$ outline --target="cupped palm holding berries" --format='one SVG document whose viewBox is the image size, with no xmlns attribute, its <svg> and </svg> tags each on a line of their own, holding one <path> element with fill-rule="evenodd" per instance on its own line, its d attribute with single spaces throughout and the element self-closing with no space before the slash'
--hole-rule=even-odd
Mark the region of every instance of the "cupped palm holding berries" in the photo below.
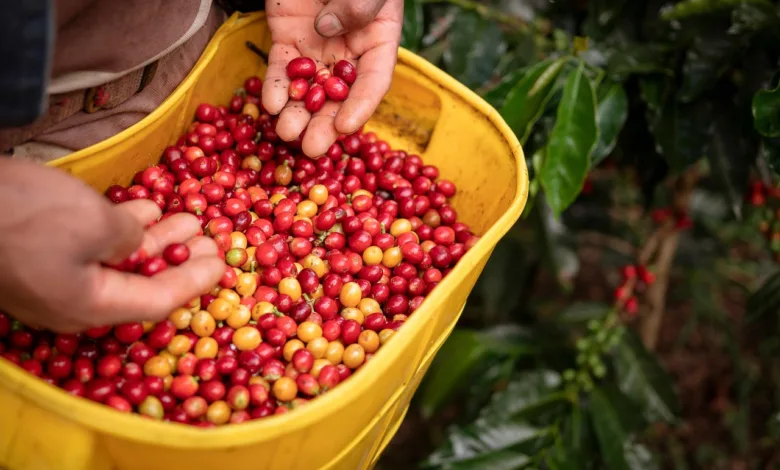
<svg viewBox="0 0 780 470">
<path fill-rule="evenodd" d="M 279 116 L 275 130 L 279 138 L 287 142 L 301 140 L 301 149 L 305 155 L 315 158 L 324 155 L 340 134 L 352 134 L 367 122 L 389 89 L 396 61 L 403 20 L 403 0 L 367 0 L 360 2 L 337 0 L 318 2 L 308 0 L 301 2 L 268 2 L 267 7 L 268 22 L 273 44 L 269 52 L 268 69 L 263 86 L 262 105 L 269 114 Z"/>
</svg>

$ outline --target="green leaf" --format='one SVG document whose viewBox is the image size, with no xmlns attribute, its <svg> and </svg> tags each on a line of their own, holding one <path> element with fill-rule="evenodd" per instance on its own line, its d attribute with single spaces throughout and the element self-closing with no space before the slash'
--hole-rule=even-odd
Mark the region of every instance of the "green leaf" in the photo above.
<svg viewBox="0 0 780 470">
<path fill-rule="evenodd" d="M 603 382 L 600 388 L 602 393 L 607 399 L 616 413 L 620 422 L 621 428 L 625 433 L 630 434 L 642 431 L 650 424 L 645 418 L 639 405 L 629 397 L 622 392 L 615 381 Z"/>
<path fill-rule="evenodd" d="M 732 35 L 739 35 L 759 31 L 768 28 L 776 26 L 778 22 L 778 14 L 771 8 L 765 8 L 749 3 L 741 3 L 735 7 L 731 14 L 732 25 L 727 32 Z"/>
<path fill-rule="evenodd" d="M 564 395 L 557 394 L 561 385 L 561 377 L 557 372 L 543 369 L 523 372 L 512 379 L 504 390 L 495 394 L 490 401 L 482 411 L 481 417 L 488 421 L 502 419 L 523 417 L 528 418 L 533 416 L 535 412 L 543 411 L 547 405 L 560 402 Z"/>
<path fill-rule="evenodd" d="M 780 308 L 780 270 L 769 276 L 763 283 L 759 289 L 752 293 L 747 302 L 747 309 L 746 322 L 754 322 L 758 320 L 768 313 L 777 313 Z"/>
<path fill-rule="evenodd" d="M 580 268 L 580 261 L 568 229 L 561 219 L 556 217 L 548 203 L 546 194 L 540 193 L 535 198 L 535 206 L 531 214 L 536 227 L 536 236 L 543 255 L 544 261 L 558 283 L 564 290 L 569 291 L 573 288 L 573 282 Z M 534 181 L 540 181 L 537 177 Z"/>
<path fill-rule="evenodd" d="M 584 410 L 580 406 L 576 405 L 572 409 L 571 414 L 567 417 L 562 426 L 561 437 L 554 447 L 550 449 L 545 460 L 549 470 L 581 470 L 584 468 L 589 468 L 588 459 L 587 439 L 589 428 L 587 416 Z"/>
<path fill-rule="evenodd" d="M 428 419 L 455 395 L 470 385 L 475 369 L 491 356 L 517 357 L 532 353 L 536 350 L 530 333 L 520 327 L 509 325 L 498 325 L 494 329 L 482 331 L 457 329 L 451 334 L 437 355 L 428 372 L 420 392 L 422 413 Z"/>
<path fill-rule="evenodd" d="M 735 106 L 724 103 L 720 103 L 714 116 L 715 128 L 712 138 L 711 148 L 707 155 L 712 172 L 719 182 L 723 192 L 736 218 L 741 219 L 742 213 L 743 195 L 746 193 L 750 168 L 755 162 L 755 153 L 747 151 L 743 141 L 739 118 L 739 113 Z"/>
<path fill-rule="evenodd" d="M 723 30 L 707 30 L 704 36 L 698 35 L 694 37 L 691 47 L 687 50 L 682 68 L 683 82 L 678 97 L 682 102 L 690 103 L 712 88 L 720 78 L 732 65 L 732 60 L 739 47 L 739 43 L 729 36 Z"/>
<path fill-rule="evenodd" d="M 415 52 L 419 50 L 422 41 L 424 30 L 424 18 L 422 4 L 420 0 L 404 0 L 404 19 L 402 28 L 401 43 L 402 46 Z"/>
<path fill-rule="evenodd" d="M 448 34 L 449 42 L 449 48 L 444 51 L 443 58 L 446 71 L 459 81 L 471 88 L 476 88 L 481 86 L 492 77 L 501 57 L 506 49 L 506 45 L 502 31 L 496 24 L 471 11 L 461 10 L 456 16 Z"/>
<path fill-rule="evenodd" d="M 498 324 L 478 332 L 481 341 L 487 345 L 490 352 L 498 355 L 516 357 L 534 354 L 538 349 L 538 344 L 532 331 L 516 324 Z"/>
<path fill-rule="evenodd" d="M 714 130 L 714 122 L 712 118 L 712 103 L 708 100 L 699 100 L 691 104 L 682 103 L 669 96 L 662 107 L 660 113 L 650 120 L 650 129 L 656 141 L 656 149 L 665 159 L 672 170 L 678 172 L 683 170 L 706 155 L 709 150 Z"/>
<path fill-rule="evenodd" d="M 666 63 L 668 50 L 666 45 L 654 44 L 653 43 L 643 44 L 632 43 L 615 50 L 610 54 L 606 69 L 608 74 L 614 81 L 621 82 L 627 79 L 630 75 L 639 74 L 663 73 L 669 75 L 673 73 Z"/>
<path fill-rule="evenodd" d="M 655 75 L 645 76 L 639 78 L 640 96 L 651 114 L 656 115 L 660 113 L 664 103 L 670 92 L 670 82 L 667 77 Z"/>
<path fill-rule="evenodd" d="M 569 449 L 582 453 L 587 445 L 587 436 L 589 432 L 588 418 L 585 410 L 577 403 L 572 408 L 572 412 L 563 427 L 563 444 Z"/>
<path fill-rule="evenodd" d="M 527 68 L 518 68 L 503 76 L 500 82 L 482 94 L 482 97 L 496 109 L 500 109 L 503 105 L 513 87 L 528 73 L 529 69 Z"/>
<path fill-rule="evenodd" d="M 612 152 L 617 142 L 618 135 L 623 127 L 628 116 L 628 99 L 622 84 L 615 83 L 606 88 L 605 94 L 599 97 L 596 116 L 599 134 L 599 139 L 592 155 L 591 167 L 595 167 Z"/>
<path fill-rule="evenodd" d="M 483 409 L 490 400 L 495 392 L 496 388 L 508 383 L 516 367 L 516 358 L 497 359 L 489 357 L 482 362 L 483 366 L 479 366 L 473 375 L 474 380 L 470 381 L 466 389 L 458 396 L 459 414 L 465 420 L 471 420 L 479 416 Z"/>
<path fill-rule="evenodd" d="M 581 62 L 577 70 L 571 73 L 565 83 L 561 100 L 556 113 L 556 121 L 548 141 L 546 158 L 541 171 L 540 180 L 553 213 L 557 216 L 573 202 L 581 190 L 590 165 L 590 158 L 598 139 L 598 129 L 596 119 L 595 93 L 591 84 L 585 75 L 585 64 Z"/>
<path fill-rule="evenodd" d="M 555 315 L 556 322 L 567 324 L 581 324 L 596 319 L 596 320 L 604 318 L 613 308 L 605 303 L 589 302 L 576 302 L 569 305 Z"/>
<path fill-rule="evenodd" d="M 544 110 L 544 106 L 549 98 L 559 72 L 568 59 L 562 59 L 542 61 L 529 69 L 509 92 L 500 110 L 501 114 L 522 144 L 526 142 L 532 127 Z"/>
<path fill-rule="evenodd" d="M 588 36 L 593 36 L 602 37 L 613 28 L 613 27 L 621 18 L 621 13 L 628 0 L 589 0 L 588 5 L 588 15 L 585 21 L 584 27 Z"/>
<path fill-rule="evenodd" d="M 629 469 L 634 470 L 656 470 L 660 469 L 660 465 L 657 459 L 648 448 L 641 444 L 633 443 L 628 446 L 625 452 L 626 460 Z"/>
<path fill-rule="evenodd" d="M 668 21 L 686 19 L 694 16 L 710 14 L 716 13 L 723 10 L 727 10 L 741 4 L 753 4 L 771 9 L 774 6 L 767 0 L 683 0 L 672 6 L 667 7 L 661 11 L 661 18 Z"/>
<path fill-rule="evenodd" d="M 498 465 L 506 460 L 514 464 L 522 460 L 519 456 L 528 454 L 533 448 L 533 442 L 545 438 L 549 432 L 531 424 L 526 420 L 536 416 L 551 405 L 565 402 L 567 396 L 560 391 L 561 379 L 557 372 L 546 370 L 535 370 L 520 374 L 511 380 L 504 391 L 496 393 L 474 422 L 463 426 L 452 426 L 448 429 L 446 442 L 432 454 L 425 463 L 426 467 L 440 469 L 469 469 L 482 470 L 488 463 Z M 515 469 L 517 466 L 498 466 L 497 468 Z"/>
<path fill-rule="evenodd" d="M 525 254 L 522 246 L 515 238 L 505 237 L 497 245 L 489 259 L 475 289 L 479 295 L 486 319 L 493 322 L 505 321 L 520 304 L 522 292 L 521 286 L 523 285 L 528 274 L 525 261 Z"/>
<path fill-rule="evenodd" d="M 626 458 L 625 445 L 629 437 L 620 424 L 620 418 L 607 397 L 600 389 L 594 389 L 589 397 L 591 423 L 597 437 L 603 460 L 609 470 L 630 470 L 631 468 Z"/>
<path fill-rule="evenodd" d="M 422 414 L 427 418 L 433 415 L 452 396 L 467 385 L 467 380 L 474 369 L 489 353 L 489 349 L 479 332 L 471 330 L 455 329 L 437 354 L 425 378 L 422 389 L 419 393 L 421 397 Z"/>
<path fill-rule="evenodd" d="M 519 470 L 532 461 L 528 455 L 517 451 L 509 450 L 502 450 L 485 454 L 481 454 L 469 459 L 446 464 L 436 469 L 445 470 Z"/>
<path fill-rule="evenodd" d="M 764 138 L 761 143 L 761 153 L 764 159 L 775 174 L 780 175 L 780 139 Z"/>
<path fill-rule="evenodd" d="M 658 362 L 656 357 L 647 351 L 639 339 L 633 331 L 627 329 L 622 336 L 622 340 L 614 350 L 613 361 L 617 383 L 620 390 L 640 407 L 642 414 L 649 423 L 658 421 L 673 422 L 677 419 L 679 408 L 671 379 Z"/>
<path fill-rule="evenodd" d="M 769 90 L 764 89 L 757 92 L 753 99 L 752 106 L 752 111 L 756 130 L 763 136 L 774 138 L 780 137 L 780 84 L 773 89 Z"/>
<path fill-rule="evenodd" d="M 538 437 L 540 431 L 532 426 L 521 423 L 499 422 L 490 422 L 480 419 L 471 425 L 464 427 L 455 427 L 450 430 L 447 442 L 428 457 L 423 466 L 428 468 L 458 470 L 474 469 L 479 470 L 487 468 L 514 470 L 531 460 L 528 456 L 512 448 Z"/>
</svg>

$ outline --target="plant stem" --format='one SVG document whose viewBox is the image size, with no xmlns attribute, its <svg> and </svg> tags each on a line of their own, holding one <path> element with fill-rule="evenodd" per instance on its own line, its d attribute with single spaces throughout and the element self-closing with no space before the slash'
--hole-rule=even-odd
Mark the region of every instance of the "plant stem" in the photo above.
<svg viewBox="0 0 780 470">
<path fill-rule="evenodd" d="M 639 256 L 639 262 L 646 265 L 653 253 L 657 251 L 655 263 L 656 267 L 656 282 L 649 286 L 647 296 L 650 311 L 641 317 L 640 334 L 645 347 L 651 351 L 655 350 L 664 315 L 666 298 L 672 265 L 679 243 L 679 230 L 669 230 L 669 225 L 664 225 L 655 232 L 648 241 Z M 687 213 L 692 190 L 699 178 L 698 168 L 694 166 L 676 179 L 673 191 L 673 208 L 677 214 Z"/>
<path fill-rule="evenodd" d="M 527 32 L 529 28 L 528 24 L 524 21 L 514 16 L 505 13 L 501 11 L 472 0 L 420 0 L 422 4 L 434 4 L 445 3 L 456 6 L 464 10 L 473 11 L 483 18 L 489 20 L 497 22 L 522 32 Z"/>
</svg>

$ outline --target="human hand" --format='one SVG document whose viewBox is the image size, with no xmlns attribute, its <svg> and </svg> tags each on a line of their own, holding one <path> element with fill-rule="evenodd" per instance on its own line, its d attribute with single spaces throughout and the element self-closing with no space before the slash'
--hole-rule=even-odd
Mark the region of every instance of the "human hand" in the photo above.
<svg viewBox="0 0 780 470">
<path fill-rule="evenodd" d="M 0 308 L 26 324 L 49 328 L 59 332 L 77 332 L 93 327 L 132 321 L 164 319 L 172 311 L 214 287 L 224 273 L 225 264 L 217 255 L 217 248 L 213 240 L 198 235 L 201 226 L 193 215 L 177 214 L 144 230 L 145 226 L 159 218 L 161 213 L 156 204 L 147 200 L 130 201 L 116 206 L 79 181 L 58 170 L 20 161 L 0 161 L 0 204 L 4 208 L 0 223 Z M 191 250 L 190 260 L 178 267 L 172 267 L 152 278 L 121 272 L 105 267 L 101 263 L 119 263 L 141 246 L 150 255 L 159 254 L 168 244 L 185 242 Z"/>
<path fill-rule="evenodd" d="M 339 134 L 352 134 L 367 122 L 389 89 L 396 61 L 403 20 L 403 0 L 309 0 L 267 2 L 266 10 L 273 43 L 269 53 L 269 63 L 262 94 L 263 107 L 272 115 L 279 115 L 276 132 L 283 141 L 294 141 L 306 129 L 302 145 L 303 152 L 310 157 L 322 156 L 336 140 Z M 350 89 L 349 97 L 342 103 L 328 101 L 322 109 L 313 115 L 305 109 L 303 102 L 288 101 L 289 80 L 286 73 L 286 65 L 299 55 L 314 59 L 319 67 L 329 66 L 342 59 L 351 60 L 357 67 L 357 79 Z"/>
</svg>

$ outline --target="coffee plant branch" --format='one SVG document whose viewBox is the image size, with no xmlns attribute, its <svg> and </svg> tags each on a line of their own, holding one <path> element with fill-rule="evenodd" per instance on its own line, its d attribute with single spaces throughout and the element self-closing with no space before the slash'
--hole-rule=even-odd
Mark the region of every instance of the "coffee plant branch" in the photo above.
<svg viewBox="0 0 780 470">
<path fill-rule="evenodd" d="M 594 246 L 600 248 L 607 248 L 626 257 L 631 257 L 636 251 L 635 245 L 621 238 L 594 231 L 589 231 L 585 230 L 577 234 L 578 243 Z"/>
<path fill-rule="evenodd" d="M 671 270 L 679 242 L 680 231 L 676 229 L 673 221 L 667 221 L 654 231 L 640 252 L 638 259 L 639 265 L 648 265 L 654 255 L 656 282 L 649 286 L 647 293 L 647 304 L 649 311 L 641 317 L 639 333 L 645 346 L 648 350 L 655 350 L 665 310 L 665 304 Z M 690 202 L 690 197 L 693 189 L 700 176 L 698 168 L 694 166 L 678 177 L 673 184 L 673 200 L 672 209 L 679 214 L 687 214 Z"/>
</svg>

